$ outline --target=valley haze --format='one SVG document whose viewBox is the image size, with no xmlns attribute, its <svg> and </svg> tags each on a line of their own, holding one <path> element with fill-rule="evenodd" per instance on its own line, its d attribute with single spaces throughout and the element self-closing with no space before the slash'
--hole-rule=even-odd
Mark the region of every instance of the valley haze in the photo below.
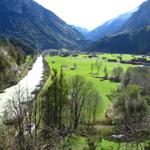
<svg viewBox="0 0 150 150">
<path fill-rule="evenodd" d="M 142 3 L 147 0 L 145 0 L 99 0 L 34 0 L 46 8 L 52 11 L 58 15 L 58 16 L 69 24 L 72 25 L 80 26 L 81 27 L 89 29 L 87 30 L 92 30 L 105 22 L 116 17 L 121 14 L 123 14 L 129 11 L 131 11 L 135 9 Z"/>
</svg>

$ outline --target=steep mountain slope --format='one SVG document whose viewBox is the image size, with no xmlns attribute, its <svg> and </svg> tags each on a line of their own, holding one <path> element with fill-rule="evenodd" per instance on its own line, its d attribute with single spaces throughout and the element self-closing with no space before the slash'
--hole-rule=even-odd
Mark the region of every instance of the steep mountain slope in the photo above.
<svg viewBox="0 0 150 150">
<path fill-rule="evenodd" d="M 72 27 L 79 31 L 81 33 L 86 37 L 87 35 L 90 31 L 88 29 L 84 28 L 78 26 L 72 25 Z"/>
<path fill-rule="evenodd" d="M 137 11 L 134 13 L 133 14 L 126 22 L 123 26 L 121 30 L 121 31 L 130 32 L 134 31 L 147 26 L 150 25 L 150 15 L 149 17 L 150 13 L 150 0 L 148 0 L 142 4 L 139 8 L 138 11 Z"/>
<path fill-rule="evenodd" d="M 21 66 L 25 61 L 26 56 L 25 55 L 24 51 L 28 50 L 32 51 L 33 50 L 29 49 L 19 42 L 19 41 L 11 39 L 11 41 L 9 38 L 9 40 L 2 37 L 0 37 L 0 91 L 4 88 L 5 88 L 17 82 L 17 80 L 19 73 L 19 66 Z"/>
<path fill-rule="evenodd" d="M 84 39 L 83 35 L 60 19 L 52 12 L 44 8 L 32 0 L 3 0 L 1 1 L 0 2 L 0 35 L 12 37 L 15 37 L 26 43 L 28 43 L 30 46 L 44 49 L 51 48 L 69 48 L 80 47 L 79 45 L 80 41 L 83 41 Z"/>
<path fill-rule="evenodd" d="M 97 41 L 91 45 L 89 49 L 92 50 L 96 50 L 104 52 L 108 52 L 125 53 L 130 53 L 145 54 L 150 52 L 150 16 L 149 18 L 150 10 L 150 0 L 149 0 L 145 2 L 144 2 L 134 14 L 126 21 L 124 25 L 120 30 L 120 32 L 110 37 L 106 37 L 102 39 Z"/>
<path fill-rule="evenodd" d="M 110 36 L 115 33 L 117 33 L 121 29 L 123 25 L 129 18 L 132 14 L 132 12 L 128 13 L 127 13 L 119 16 L 114 19 L 108 21 L 103 24 L 95 29 L 89 33 L 87 35 L 87 39 L 89 39 L 95 41 L 106 36 Z"/>
<path fill-rule="evenodd" d="M 96 42 L 92 44 L 89 48 L 89 50 L 96 51 L 111 53 L 122 53 L 139 54 L 148 54 L 150 51 L 150 26 L 148 26 L 146 27 L 141 29 L 134 32 L 130 34 L 129 33 L 119 34 L 115 36 L 109 37 L 107 37 Z"/>
</svg>

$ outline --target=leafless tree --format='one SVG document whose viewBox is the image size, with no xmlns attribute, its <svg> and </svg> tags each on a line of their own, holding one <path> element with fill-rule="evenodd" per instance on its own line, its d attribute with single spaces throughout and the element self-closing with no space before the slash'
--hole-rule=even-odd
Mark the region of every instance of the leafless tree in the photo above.
<svg viewBox="0 0 150 150">
<path fill-rule="evenodd" d="M 78 128 L 79 122 L 81 118 L 81 116 L 86 110 L 86 105 L 90 105 L 90 102 L 94 102 L 94 96 L 92 100 L 93 90 L 93 84 L 85 79 L 84 77 L 80 76 L 77 75 L 72 78 L 70 84 L 71 84 L 70 89 L 70 97 L 71 101 L 70 114 L 70 128 L 73 128 L 75 130 Z M 98 103 L 96 101 L 98 100 L 97 97 L 95 103 Z M 94 116 L 95 114 L 95 112 L 93 111 Z M 95 104 L 93 106 L 95 107 Z M 93 110 L 95 109 L 91 109 Z"/>
<path fill-rule="evenodd" d="M 7 108 L 5 114 L 6 118 L 5 119 L 5 123 L 12 122 L 16 129 L 16 133 L 14 137 L 14 141 L 16 144 L 16 148 L 18 145 L 18 148 L 22 150 L 23 149 L 33 149 L 33 147 L 37 147 L 38 146 L 37 137 L 37 132 L 41 119 L 42 114 L 41 113 L 41 106 L 37 99 L 37 96 L 33 97 L 29 91 L 27 90 L 29 89 L 24 89 L 20 87 L 18 87 L 13 97 L 9 99 L 9 104 L 8 102 Z"/>
<path fill-rule="evenodd" d="M 97 69 L 97 73 L 95 74 L 99 74 L 100 70 L 102 66 L 102 64 L 100 59 L 99 57 L 96 61 L 95 65 Z"/>
<path fill-rule="evenodd" d="M 19 87 L 16 90 L 16 91 L 13 97 L 9 99 L 9 103 L 7 107 L 7 121 L 12 120 L 13 120 L 17 130 L 16 136 L 17 136 L 19 147 L 20 149 L 24 149 L 25 141 L 24 134 L 25 130 L 24 126 L 23 119 L 26 115 L 27 109 L 28 108 L 24 105 L 27 100 L 28 96 L 25 97 L 25 91 Z"/>
</svg>

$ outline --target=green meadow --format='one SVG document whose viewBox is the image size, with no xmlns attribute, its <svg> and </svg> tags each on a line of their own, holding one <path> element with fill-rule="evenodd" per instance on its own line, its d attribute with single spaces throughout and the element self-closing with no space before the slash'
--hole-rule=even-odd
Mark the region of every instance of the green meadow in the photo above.
<svg viewBox="0 0 150 150">
<path fill-rule="evenodd" d="M 116 63 L 111 62 L 107 62 L 107 60 L 103 60 L 102 57 L 105 57 L 113 59 L 120 55 L 103 54 L 103 55 L 96 58 L 89 58 L 87 57 L 85 58 L 86 55 L 80 55 L 76 57 L 72 57 L 70 56 L 66 57 L 54 56 L 46 56 L 46 60 L 51 68 L 55 68 L 59 71 L 61 67 L 61 66 L 65 66 L 64 71 L 66 78 L 68 79 L 73 76 L 75 75 L 79 75 L 84 76 L 88 80 L 92 81 L 95 87 L 100 93 L 102 99 L 98 108 L 97 117 L 97 119 L 103 119 L 105 115 L 105 113 L 110 104 L 110 102 L 107 97 L 108 93 L 109 94 L 118 87 L 119 83 L 112 82 L 108 80 L 103 80 L 99 78 L 94 78 L 91 74 L 91 64 L 95 64 L 97 60 L 101 62 L 101 66 L 99 74 L 96 76 L 101 77 L 105 76 L 104 75 L 104 69 L 106 65 L 109 75 L 112 75 L 112 72 L 113 68 L 121 66 L 124 70 L 124 71 L 129 67 L 133 65 Z M 123 58 L 128 59 L 133 57 L 130 55 L 123 55 Z M 71 70 L 75 63 L 77 66 L 75 70 Z M 96 71 L 96 67 L 94 67 L 93 72 L 93 74 L 96 74 L 97 70 Z"/>
<path fill-rule="evenodd" d="M 143 148 L 144 146 L 148 146 L 149 145 L 149 141 L 147 141 L 143 143 L 140 144 L 140 146 L 135 143 L 130 144 L 128 143 L 118 143 L 111 141 L 103 139 L 102 139 L 101 143 L 100 141 L 96 149 L 97 150 L 141 150 L 141 147 L 144 150 Z M 84 149 L 86 150 L 87 141 L 88 140 L 83 137 L 75 136 L 73 136 L 68 146 L 69 147 L 73 150 L 84 150 Z"/>
<path fill-rule="evenodd" d="M 107 96 L 109 94 L 118 87 L 120 83 L 113 82 L 109 80 L 104 80 L 98 77 L 103 77 L 104 75 L 104 69 L 106 65 L 109 75 L 111 77 L 113 68 L 117 67 L 121 67 L 126 71 L 128 67 L 134 67 L 133 65 L 125 64 L 121 64 L 118 62 L 109 62 L 105 59 L 102 59 L 102 57 L 107 57 L 107 59 L 117 59 L 117 57 L 121 55 L 117 54 L 112 54 L 114 55 L 108 54 L 104 54 L 100 56 L 92 58 L 88 58 L 87 55 L 80 55 L 76 57 L 72 57 L 70 56 L 66 57 L 56 56 L 48 56 L 48 54 L 45 58 L 49 65 L 51 69 L 56 68 L 59 72 L 61 67 L 61 66 L 65 66 L 64 69 L 64 73 L 67 80 L 69 83 L 69 78 L 70 78 L 75 75 L 80 75 L 85 77 L 86 79 L 91 81 L 100 93 L 101 97 L 101 100 L 98 107 L 97 116 L 97 121 L 99 121 L 105 119 L 105 113 L 111 104 Z M 105 150 L 115 150 L 119 149 L 122 150 L 126 150 L 128 145 L 128 149 L 136 150 L 136 145 L 133 144 L 121 143 L 121 145 L 118 143 L 104 139 L 103 138 L 99 145 L 97 149 L 97 150 L 101 150 L 101 148 Z M 72 150 L 83 150 L 87 145 L 87 139 L 84 137 L 77 135 L 73 135 L 69 143 L 70 146 Z M 101 62 L 101 66 L 100 71 L 97 78 L 93 77 L 91 73 L 91 64 L 95 64 L 97 60 Z M 125 55 L 122 55 L 123 60 L 129 60 L 135 57 L 137 58 L 142 56 L 137 56 L 127 55 L 123 54 Z M 93 74 L 96 74 L 97 70 L 96 71 L 96 67 L 94 67 L 93 72 Z M 76 69 L 72 71 L 71 67 L 72 69 L 75 63 L 76 65 Z M 142 144 L 140 145 L 145 145 L 146 143 Z M 104 130 L 106 129 L 101 129 Z"/>
</svg>

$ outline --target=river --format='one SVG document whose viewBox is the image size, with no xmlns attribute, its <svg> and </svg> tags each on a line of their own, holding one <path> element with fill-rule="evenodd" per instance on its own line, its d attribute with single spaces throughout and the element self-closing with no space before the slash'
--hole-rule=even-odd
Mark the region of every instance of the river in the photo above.
<svg viewBox="0 0 150 150">
<path fill-rule="evenodd" d="M 33 65 L 32 69 L 30 70 L 26 76 L 15 85 L 4 90 L 4 93 L 0 93 L 0 117 L 2 117 L 6 108 L 6 107 L 9 103 L 7 102 L 11 101 L 12 98 L 15 98 L 16 94 L 16 92 L 19 88 L 20 89 L 24 91 L 28 91 L 28 92 L 30 96 L 32 92 L 37 89 L 37 87 L 40 83 L 43 78 L 44 69 L 43 60 L 42 56 L 41 55 L 37 57 L 37 59 Z"/>
</svg>

